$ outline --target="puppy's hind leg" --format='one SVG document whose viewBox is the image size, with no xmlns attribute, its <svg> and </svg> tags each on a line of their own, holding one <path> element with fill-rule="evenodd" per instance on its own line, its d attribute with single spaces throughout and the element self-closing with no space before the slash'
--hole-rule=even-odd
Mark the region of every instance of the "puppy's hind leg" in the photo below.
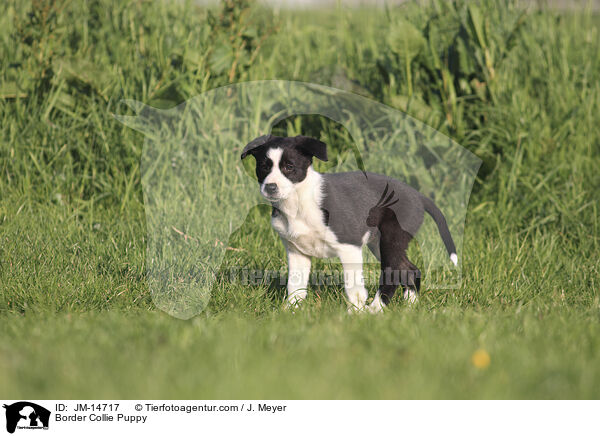
<svg viewBox="0 0 600 436">
<path fill-rule="evenodd" d="M 368 245 L 367 243 L 369 249 L 378 261 L 381 261 L 380 245 L 379 238 L 373 240 L 368 242 Z"/>
<path fill-rule="evenodd" d="M 381 312 L 385 306 L 387 306 L 393 297 L 397 288 L 401 285 L 409 293 L 405 292 L 405 297 L 415 302 L 420 284 L 420 271 L 406 258 L 406 250 L 410 241 L 413 237 L 398 226 L 394 221 L 393 225 L 389 225 L 385 227 L 380 240 L 381 268 L 380 282 L 379 289 L 373 301 L 369 307 L 369 311 L 373 313 Z"/>
<path fill-rule="evenodd" d="M 388 263 L 382 260 L 382 265 L 379 288 L 372 303 L 368 306 L 371 313 L 377 313 L 383 311 L 383 308 L 387 306 L 392 298 L 401 281 L 400 272 L 397 266 L 391 266 L 397 263 Z"/>
<path fill-rule="evenodd" d="M 403 297 L 404 299 L 409 301 L 409 303 L 413 303 L 417 301 L 420 289 L 420 282 L 421 274 L 418 268 L 405 256 L 402 260 L 400 265 L 401 279 L 401 284 L 404 290 Z"/>
</svg>

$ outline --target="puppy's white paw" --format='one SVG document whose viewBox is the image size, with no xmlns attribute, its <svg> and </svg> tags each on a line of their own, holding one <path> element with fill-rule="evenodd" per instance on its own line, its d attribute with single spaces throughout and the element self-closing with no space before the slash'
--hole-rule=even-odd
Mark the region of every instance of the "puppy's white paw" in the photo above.
<svg viewBox="0 0 600 436">
<path fill-rule="evenodd" d="M 383 308 L 386 306 L 382 305 L 375 305 L 371 304 L 366 307 L 366 309 L 369 313 L 374 314 L 378 314 L 383 313 Z"/>
<path fill-rule="evenodd" d="M 347 310 L 348 313 L 350 314 L 354 314 L 361 313 L 365 311 L 366 307 L 363 303 L 363 305 L 356 305 L 350 304 Z"/>
<path fill-rule="evenodd" d="M 288 298 L 285 302 L 283 308 L 284 306 L 284 310 L 291 311 L 289 312 L 294 313 L 300 309 L 301 307 L 300 303 L 304 300 L 302 299 L 292 298 Z"/>
<path fill-rule="evenodd" d="M 385 305 L 381 300 L 381 298 L 379 292 L 378 292 L 375 297 L 371 304 L 367 306 L 367 310 L 371 313 L 373 314 L 382 313 L 385 306 Z"/>
<path fill-rule="evenodd" d="M 288 301 L 286 301 L 283 305 L 283 309 L 292 313 L 296 313 L 294 312 L 298 309 L 298 305 L 296 304 L 292 304 Z"/>
<path fill-rule="evenodd" d="M 348 313 L 357 313 L 365 311 L 365 306 L 366 300 L 368 296 L 368 292 L 363 286 L 358 286 L 347 291 L 347 301 L 349 305 Z"/>
<path fill-rule="evenodd" d="M 408 301 L 409 304 L 413 304 L 417 302 L 418 300 L 418 296 L 417 292 L 413 289 L 408 288 L 404 290 L 403 298 Z"/>
<path fill-rule="evenodd" d="M 295 310 L 299 308 L 301 303 L 306 298 L 307 294 L 306 289 L 300 289 L 289 293 L 286 301 L 284 306 L 286 309 Z"/>
</svg>

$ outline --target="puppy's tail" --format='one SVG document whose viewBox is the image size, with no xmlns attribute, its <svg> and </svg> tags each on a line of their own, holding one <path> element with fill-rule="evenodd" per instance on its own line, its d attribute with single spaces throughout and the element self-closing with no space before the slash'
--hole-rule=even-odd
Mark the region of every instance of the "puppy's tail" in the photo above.
<svg viewBox="0 0 600 436">
<path fill-rule="evenodd" d="M 424 208 L 432 217 L 436 223 L 441 237 L 444 243 L 452 262 L 457 267 L 458 259 L 454 242 L 452 238 L 445 218 L 440 209 L 436 206 L 432 200 L 422 195 L 421 197 Z"/>
</svg>

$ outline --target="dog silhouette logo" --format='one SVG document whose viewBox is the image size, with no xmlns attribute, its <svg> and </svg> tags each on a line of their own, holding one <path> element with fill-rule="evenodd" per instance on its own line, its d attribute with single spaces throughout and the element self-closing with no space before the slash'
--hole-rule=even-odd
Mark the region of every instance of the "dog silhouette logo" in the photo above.
<svg viewBox="0 0 600 436">
<path fill-rule="evenodd" d="M 444 134 L 398 110 L 348 91 L 309 83 L 267 80 L 238 83 L 207 91 L 170 109 L 157 109 L 132 100 L 124 100 L 121 108 L 127 115 L 113 114 L 117 120 L 145 135 L 140 165 L 148 246 L 146 260 L 148 287 L 155 305 L 175 317 L 187 320 L 207 309 L 213 291 L 225 289 L 219 284 L 229 263 L 225 258 L 234 234 L 255 221 L 248 218 L 260 205 L 263 212 L 270 211 L 281 229 L 303 228 L 302 243 L 312 244 L 307 251 L 320 256 L 331 252 L 326 243 L 332 235 L 354 247 L 365 245 L 361 238 L 368 232 L 374 239 L 383 229 L 388 237 L 383 245 L 391 254 L 383 257 L 392 271 L 406 271 L 405 284 L 412 299 L 421 283 L 426 289 L 460 289 L 462 277 L 462 250 L 467 208 L 472 187 L 482 160 Z M 271 158 L 263 159 L 263 152 L 276 149 L 276 143 L 299 152 L 285 157 L 288 177 L 274 173 L 284 184 L 287 210 L 280 209 L 275 189 L 281 188 L 274 181 L 257 190 L 258 178 L 272 173 Z M 335 124 L 345 139 L 325 145 L 319 138 L 331 135 L 318 126 L 292 138 L 281 127 L 300 120 L 299 116 L 316 116 Z M 413 238 L 421 254 L 420 266 L 425 273 L 420 283 L 416 266 L 393 250 L 395 243 L 404 248 Z M 290 220 L 304 219 L 308 200 L 318 198 L 320 208 L 310 215 L 310 222 L 321 227 L 320 214 L 325 227 L 322 234 L 301 226 L 289 225 Z M 306 181 L 304 164 L 308 155 L 315 158 L 314 190 L 307 188 L 306 198 L 296 200 L 298 184 Z M 374 203 L 384 190 L 385 181 L 390 181 L 387 196 L 394 190 L 395 196 L 380 204 Z M 258 151 L 261 166 L 253 159 L 239 159 Z M 393 282 L 382 296 L 382 304 L 392 293 Z M 423 208 L 433 219 L 422 220 L 420 214 Z M 406 208 L 422 197 L 422 207 Z M 364 228 L 370 209 L 372 226 Z M 317 189 L 317 179 L 322 181 L 321 190 Z M 312 121 L 301 127 L 312 127 Z"/>
<path fill-rule="evenodd" d="M 48 429 L 50 416 L 51 412 L 45 408 L 32 402 L 21 401 L 8 405 L 2 405 L 6 410 L 6 430 L 10 433 L 14 433 L 17 428 L 22 429 Z"/>
</svg>

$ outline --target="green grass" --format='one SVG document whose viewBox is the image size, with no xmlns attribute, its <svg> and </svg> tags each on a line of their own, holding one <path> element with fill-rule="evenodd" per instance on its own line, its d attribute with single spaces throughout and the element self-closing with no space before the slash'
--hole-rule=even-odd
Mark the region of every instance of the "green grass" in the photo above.
<svg viewBox="0 0 600 436">
<path fill-rule="evenodd" d="M 164 107 L 228 82 L 230 72 L 205 53 L 219 43 L 212 38 L 205 10 L 179 3 L 100 1 L 66 4 L 49 27 L 27 24 L 28 3 L 11 2 L 9 13 L 0 18 L 0 237 L 0 398 L 250 398 L 598 398 L 600 394 L 599 192 L 600 142 L 600 55 L 598 17 L 584 11 L 561 15 L 547 11 L 529 11 L 514 44 L 495 65 L 489 93 L 475 95 L 467 88 L 435 99 L 440 80 L 427 81 L 428 59 L 417 57 L 410 67 L 412 99 L 407 104 L 406 65 L 399 60 L 383 72 L 378 65 L 391 50 L 386 35 L 391 21 L 409 15 L 419 30 L 437 11 L 374 10 L 276 14 L 252 7 L 247 23 L 268 30 L 233 75 L 233 81 L 278 78 L 344 86 L 405 110 L 453 138 L 485 160 L 470 201 L 465 232 L 463 284 L 455 291 L 423 290 L 420 302 L 413 308 L 396 299 L 384 316 L 347 315 L 341 287 L 319 286 L 295 315 L 281 309 L 284 290 L 272 284 L 248 286 L 222 279 L 215 283 L 207 310 L 188 322 L 171 318 L 154 307 L 145 278 L 147 240 L 140 172 L 143 136 L 115 121 L 110 112 L 127 113 L 116 102 L 125 97 Z M 268 223 L 268 210 L 258 208 L 232 238 L 223 269 L 240 263 L 266 269 L 285 268 L 283 248 Z M 334 147 L 348 139 L 342 130 L 306 117 L 278 128 L 317 134 Z M 520 12 L 498 0 L 502 12 L 489 18 L 488 33 L 498 36 Z M 476 62 L 454 71 L 458 90 L 461 77 L 486 78 L 490 70 Z M 470 358 L 477 349 L 486 349 L 492 360 L 488 368 L 475 368 Z M 501 44 L 503 38 L 488 36 L 486 44 Z M 469 18 L 460 11 L 452 26 Z M 33 45 L 24 42 L 25 35 L 35 35 Z M 224 36 L 232 29 L 218 27 Z"/>
<path fill-rule="evenodd" d="M 2 324 L 2 370 L 13 378 L 3 389 L 3 395 L 9 398 L 67 397 L 122 398 L 143 397 L 192 398 L 518 398 L 597 398 L 597 368 L 600 363 L 597 314 L 562 306 L 543 313 L 528 309 L 481 311 L 452 304 L 433 309 L 428 301 L 419 309 L 397 309 L 381 318 L 363 316 L 351 318 L 337 305 L 313 306 L 296 315 L 274 311 L 261 317 L 233 310 L 207 314 L 186 322 L 178 321 L 163 314 L 137 310 L 79 314 L 58 314 L 41 317 L 7 316 Z M 485 371 L 474 367 L 470 360 L 471 352 L 484 345 L 491 356 L 491 364 Z"/>
</svg>

